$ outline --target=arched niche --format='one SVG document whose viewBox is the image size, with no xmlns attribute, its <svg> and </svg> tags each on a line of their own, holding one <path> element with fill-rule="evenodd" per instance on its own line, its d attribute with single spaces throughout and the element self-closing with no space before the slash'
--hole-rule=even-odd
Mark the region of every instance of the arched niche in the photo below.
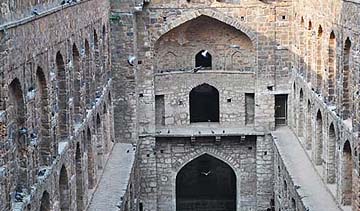
<svg viewBox="0 0 360 211">
<path fill-rule="evenodd" d="M 224 162 L 208 154 L 204 154 L 191 161 L 181 168 L 176 177 L 176 211 L 182 211 L 189 210 L 189 206 L 193 210 L 207 210 L 230 211 L 236 211 L 236 175 L 232 168 Z"/>
<path fill-rule="evenodd" d="M 219 94 L 218 90 L 214 87 L 208 84 L 202 84 L 192 89 L 190 93 L 189 99 L 190 103 L 189 102 L 190 108 L 190 121 L 191 123 L 200 122 L 219 122 Z"/>
<path fill-rule="evenodd" d="M 155 61 L 154 63 L 156 72 L 178 71 L 191 70 L 195 67 L 200 66 L 196 63 L 204 51 L 207 50 L 207 53 L 211 52 L 211 65 L 206 65 L 206 69 L 221 70 L 229 70 L 233 66 L 237 69 L 242 69 L 246 67 L 255 67 L 255 57 L 256 57 L 254 45 L 251 38 L 245 33 L 239 29 L 234 27 L 231 23 L 226 23 L 215 18 L 204 15 L 200 15 L 179 25 L 163 34 L 155 43 Z M 240 54 L 236 54 L 237 58 L 232 56 L 237 50 Z M 167 60 L 164 56 L 170 56 L 171 60 Z M 194 54 L 198 59 L 194 58 Z"/>
</svg>

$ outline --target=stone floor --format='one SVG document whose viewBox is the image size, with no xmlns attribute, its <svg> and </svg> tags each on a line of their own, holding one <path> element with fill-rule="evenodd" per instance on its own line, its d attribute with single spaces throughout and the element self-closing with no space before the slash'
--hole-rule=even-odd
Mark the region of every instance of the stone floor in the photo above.
<svg viewBox="0 0 360 211">
<path fill-rule="evenodd" d="M 271 133 L 276 137 L 275 143 L 283 159 L 287 169 L 293 180 L 295 184 L 300 186 L 299 190 L 298 188 L 299 195 L 303 197 L 303 201 L 306 207 L 308 207 L 313 211 L 335 211 L 344 210 L 339 208 L 334 198 L 330 193 L 330 191 L 323 182 L 320 177 L 317 173 L 312 164 L 294 133 L 287 127 L 282 127 Z"/>
<path fill-rule="evenodd" d="M 120 202 L 120 198 L 124 195 L 126 190 L 135 156 L 135 152 L 131 144 L 119 143 L 115 144 L 112 152 L 107 163 L 99 184 L 94 194 L 91 202 L 88 209 L 90 211 L 112 211 L 119 210 L 117 206 Z"/>
</svg>

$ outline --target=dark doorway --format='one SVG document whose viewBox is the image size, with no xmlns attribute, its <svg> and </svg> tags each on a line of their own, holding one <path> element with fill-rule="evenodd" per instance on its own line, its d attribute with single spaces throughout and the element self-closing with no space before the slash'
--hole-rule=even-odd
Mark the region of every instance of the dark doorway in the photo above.
<svg viewBox="0 0 360 211">
<path fill-rule="evenodd" d="M 212 67 L 212 57 L 210 53 L 206 50 L 201 50 L 196 56 L 195 67 L 201 67 L 203 69 L 211 69 Z"/>
<path fill-rule="evenodd" d="M 176 180 L 176 210 L 179 211 L 202 210 L 231 211 L 236 211 L 236 177 L 234 172 L 231 167 L 222 161 L 207 154 L 205 154 L 190 162 L 181 169 L 177 175 Z"/>
<path fill-rule="evenodd" d="M 217 89 L 207 84 L 203 84 L 194 88 L 190 93 L 190 122 L 219 122 L 219 93 Z"/>
<path fill-rule="evenodd" d="M 287 99 L 288 95 L 286 94 L 283 94 L 279 95 L 275 95 L 275 125 L 286 125 L 287 123 Z"/>
</svg>

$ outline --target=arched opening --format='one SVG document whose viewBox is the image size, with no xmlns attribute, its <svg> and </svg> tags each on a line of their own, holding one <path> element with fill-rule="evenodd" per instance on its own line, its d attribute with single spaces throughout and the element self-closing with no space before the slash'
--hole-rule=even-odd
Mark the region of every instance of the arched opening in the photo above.
<svg viewBox="0 0 360 211">
<path fill-rule="evenodd" d="M 351 75 L 350 64 L 351 45 L 351 41 L 348 37 L 345 42 L 343 60 L 343 94 L 342 98 L 343 112 L 343 119 L 347 119 L 350 117 L 351 103 L 351 78 L 350 73 Z"/>
<path fill-rule="evenodd" d="M 323 39 L 322 34 L 323 36 L 323 30 L 321 26 L 321 24 L 318 29 L 317 39 L 316 62 L 316 70 L 317 76 L 316 80 L 317 82 L 316 89 L 317 93 L 321 93 L 322 86 L 323 80 L 322 60 L 322 45 Z"/>
<path fill-rule="evenodd" d="M 318 165 L 322 165 L 323 163 L 323 121 L 321 112 L 320 109 L 317 113 L 316 118 L 316 137 L 315 142 L 316 140 L 315 147 L 315 152 L 314 150 L 315 156 L 315 164 Z"/>
<path fill-rule="evenodd" d="M 300 89 L 299 100 L 299 111 L 298 128 L 298 136 L 300 137 L 304 137 L 304 125 L 305 121 L 304 106 L 304 96 L 303 91 L 304 90 Z"/>
<path fill-rule="evenodd" d="M 62 56 L 60 52 L 59 51 L 56 55 L 57 76 L 56 81 L 57 79 L 58 93 L 58 106 L 59 110 L 58 123 L 58 127 L 60 139 L 64 139 L 67 137 L 68 133 L 68 117 L 67 113 L 68 109 L 68 101 L 67 84 L 67 80 L 64 61 Z"/>
<path fill-rule="evenodd" d="M 195 59 L 195 67 L 198 67 L 204 69 L 211 69 L 212 67 L 212 57 L 208 50 L 201 50 L 200 52 L 196 54 Z"/>
<path fill-rule="evenodd" d="M 60 210 L 63 211 L 69 211 L 70 209 L 71 200 L 70 193 L 68 175 L 65 166 L 62 166 L 60 173 L 59 181 L 59 185 L 60 205 Z"/>
<path fill-rule="evenodd" d="M 40 210 L 41 211 L 49 211 L 51 210 L 50 197 L 49 193 L 46 191 L 44 191 L 41 199 Z"/>
<path fill-rule="evenodd" d="M 291 207 L 293 211 L 296 211 L 296 202 L 294 198 L 291 198 Z"/>
<path fill-rule="evenodd" d="M 76 195 L 77 209 L 78 211 L 82 211 L 83 209 L 83 196 L 84 192 L 83 187 L 83 176 L 82 161 L 82 157 L 80 144 L 78 141 L 76 145 L 75 163 L 76 171 L 75 170 L 76 175 Z"/>
<path fill-rule="evenodd" d="M 23 92 L 20 81 L 16 77 L 9 85 L 9 120 L 11 121 L 9 124 L 10 131 L 9 132 L 9 138 L 13 139 L 16 146 L 16 155 L 17 169 L 17 178 L 13 181 L 17 181 L 16 188 L 16 192 L 21 192 L 25 191 L 28 186 L 28 180 L 29 172 L 28 166 L 29 164 L 26 141 L 26 135 L 27 131 L 25 127 L 25 122 L 26 114 L 24 100 L 23 96 Z"/>
<path fill-rule="evenodd" d="M 332 31 L 330 35 L 329 43 L 328 56 L 328 103 L 329 101 L 332 105 L 335 101 L 335 96 L 336 74 L 335 70 L 336 70 L 335 62 L 336 56 L 336 40 L 334 32 Z"/>
<path fill-rule="evenodd" d="M 86 144 L 88 160 L 88 189 L 90 189 L 94 188 L 95 182 L 95 172 L 94 157 L 92 141 L 92 135 L 89 127 L 87 130 L 87 139 Z"/>
<path fill-rule="evenodd" d="M 313 50 L 312 41 L 312 23 L 310 20 L 308 24 L 307 39 L 306 57 L 307 61 L 306 68 L 306 78 L 308 83 L 311 82 L 312 74 L 312 64 L 311 66 L 312 60 L 312 48 Z"/>
<path fill-rule="evenodd" d="M 336 170 L 335 161 L 336 139 L 336 135 L 334 125 L 335 124 L 331 123 L 329 128 L 328 149 L 328 162 L 327 171 L 328 169 L 327 176 L 327 182 L 331 184 L 335 183 L 335 168 Z"/>
<path fill-rule="evenodd" d="M 37 87 L 38 93 L 36 97 L 36 115 L 40 123 L 39 128 L 38 138 L 40 141 L 39 145 L 40 161 L 40 165 L 44 166 L 45 165 L 50 165 L 52 161 L 52 151 L 51 153 L 52 145 L 49 132 L 50 124 L 49 115 L 48 95 L 48 91 L 46 79 L 44 73 L 39 66 L 36 72 L 36 77 Z"/>
<path fill-rule="evenodd" d="M 311 103 L 312 102 L 308 101 L 307 105 L 307 109 L 306 126 L 306 148 L 307 150 L 311 150 L 312 142 L 312 124 L 311 117 L 312 119 L 311 110 Z"/>
<path fill-rule="evenodd" d="M 96 119 L 96 123 L 97 141 L 97 161 L 98 169 L 102 169 L 103 167 L 103 140 L 104 142 L 103 137 L 102 128 L 100 115 L 98 113 Z"/>
<path fill-rule="evenodd" d="M 94 30 L 93 38 L 94 40 L 94 51 L 95 75 L 96 80 L 95 81 L 96 87 L 96 91 L 100 91 L 101 90 L 102 78 L 102 71 L 101 62 L 99 46 L 98 36 L 97 35 L 96 30 Z"/>
<path fill-rule="evenodd" d="M 177 175 L 176 180 L 176 211 L 201 210 L 236 211 L 236 176 L 231 167 L 224 162 L 207 154 L 204 154 L 184 166 Z"/>
<path fill-rule="evenodd" d="M 349 206 L 352 204 L 352 153 L 351 146 L 349 141 L 346 141 L 343 147 L 342 157 L 341 161 L 342 165 L 342 169 L 341 174 L 342 172 L 341 182 L 342 186 L 341 190 L 342 205 Z"/>
<path fill-rule="evenodd" d="M 73 85 L 74 91 L 73 95 L 74 103 L 74 119 L 75 123 L 77 123 L 81 122 L 82 118 L 81 97 L 80 89 L 81 87 L 81 83 L 80 85 L 81 80 L 80 61 L 80 55 L 76 45 L 74 43 L 73 46 L 73 50 L 72 48 L 73 54 L 73 58 L 74 76 Z"/>
<path fill-rule="evenodd" d="M 109 143 L 111 139 L 109 130 L 108 125 L 110 125 L 110 123 L 107 108 L 106 104 L 104 104 L 103 109 L 103 128 L 104 144 L 104 152 L 106 155 L 109 151 Z"/>
<path fill-rule="evenodd" d="M 304 40 L 304 19 L 305 18 L 301 17 L 300 26 L 299 33 L 300 31 L 299 38 L 299 48 L 300 52 L 299 67 L 300 73 L 303 77 L 304 75 L 304 66 L 305 52 L 304 45 L 305 47 Z"/>
<path fill-rule="evenodd" d="M 219 93 L 217 89 L 207 84 L 202 84 L 192 89 L 190 93 L 190 122 L 219 122 Z"/>
<path fill-rule="evenodd" d="M 85 77 L 86 94 L 85 99 L 87 108 L 89 108 L 91 107 L 91 103 L 93 90 L 92 85 L 93 80 L 92 74 L 91 59 L 90 48 L 88 40 L 85 40 L 85 70 L 85 74 L 84 79 Z"/>
</svg>

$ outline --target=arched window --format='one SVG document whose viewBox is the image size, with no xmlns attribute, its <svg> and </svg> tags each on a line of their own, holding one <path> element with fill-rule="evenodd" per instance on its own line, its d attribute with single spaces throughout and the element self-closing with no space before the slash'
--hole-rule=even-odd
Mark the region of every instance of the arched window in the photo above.
<svg viewBox="0 0 360 211">
<path fill-rule="evenodd" d="M 217 89 L 207 84 L 203 84 L 198 86 L 191 90 L 190 95 L 190 122 L 219 122 L 219 93 Z"/>
<path fill-rule="evenodd" d="M 204 154 L 185 165 L 179 172 L 176 177 L 176 211 L 188 211 L 190 206 L 192 210 L 236 210 L 236 176 L 233 170 L 229 165 L 222 161 L 207 154 Z"/>
<path fill-rule="evenodd" d="M 196 53 L 195 62 L 195 67 L 198 67 L 204 69 L 211 69 L 212 67 L 212 57 L 210 53 L 206 50 L 201 50 L 197 55 Z"/>
</svg>

